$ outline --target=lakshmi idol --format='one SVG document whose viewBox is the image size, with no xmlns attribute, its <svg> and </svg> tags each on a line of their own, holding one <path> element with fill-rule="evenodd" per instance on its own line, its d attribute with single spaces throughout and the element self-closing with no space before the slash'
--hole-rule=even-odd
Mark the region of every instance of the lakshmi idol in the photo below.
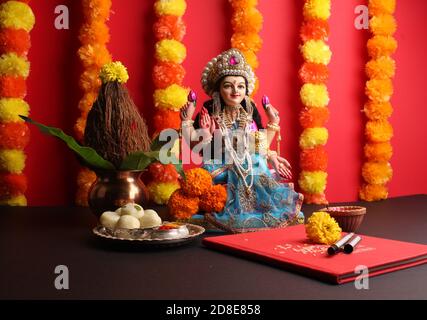
<svg viewBox="0 0 427 320">
<path fill-rule="evenodd" d="M 291 173 L 288 161 L 269 148 L 274 137 L 280 130 L 279 124 L 280 120 L 278 110 L 271 105 L 266 97 L 262 101 L 269 121 L 265 129 L 262 123 L 260 115 L 255 104 L 250 97 L 254 89 L 255 81 L 254 73 L 239 50 L 232 48 L 222 53 L 208 62 L 203 72 L 201 81 L 204 91 L 212 98 L 205 102 L 202 109 L 192 121 L 196 104 L 191 99 L 181 108 L 182 134 L 190 146 L 195 148 L 193 141 L 200 136 L 203 140 L 197 146 L 203 146 L 203 168 L 210 172 L 215 184 L 225 184 L 227 188 L 227 202 L 222 212 L 206 213 L 205 218 L 217 227 L 232 232 L 244 232 L 270 228 L 284 227 L 304 222 L 304 216 L 300 210 L 303 200 L 303 195 L 295 192 L 292 184 L 283 179 L 291 179 Z"/>
</svg>

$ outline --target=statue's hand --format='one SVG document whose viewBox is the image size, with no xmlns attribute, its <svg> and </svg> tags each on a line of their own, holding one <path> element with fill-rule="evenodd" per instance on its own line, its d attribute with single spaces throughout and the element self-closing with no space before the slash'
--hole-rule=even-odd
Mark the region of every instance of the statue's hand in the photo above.
<svg viewBox="0 0 427 320">
<path fill-rule="evenodd" d="M 195 106 L 193 102 L 187 102 L 186 104 L 181 107 L 180 112 L 181 119 L 182 121 L 191 120 L 193 117 L 195 110 Z"/>
<path fill-rule="evenodd" d="M 200 114 L 199 123 L 200 128 L 208 130 L 211 132 L 212 124 L 213 122 L 207 110 L 203 107 Z"/>
<path fill-rule="evenodd" d="M 279 124 L 280 121 L 279 114 L 278 110 L 270 104 L 266 106 L 266 113 L 268 117 L 270 123 L 277 124 Z"/>
<path fill-rule="evenodd" d="M 290 170 L 290 166 L 288 161 L 285 159 L 281 157 L 276 156 L 272 156 L 269 160 L 274 169 L 281 177 L 289 180 L 292 179 L 292 174 Z"/>
</svg>

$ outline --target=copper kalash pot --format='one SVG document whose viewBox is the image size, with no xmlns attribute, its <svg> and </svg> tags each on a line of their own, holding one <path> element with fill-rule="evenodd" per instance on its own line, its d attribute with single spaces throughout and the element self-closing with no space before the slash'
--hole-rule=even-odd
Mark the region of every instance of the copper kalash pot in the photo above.
<svg viewBox="0 0 427 320">
<path fill-rule="evenodd" d="M 142 171 L 138 170 L 119 171 L 117 170 L 96 170 L 97 179 L 91 187 L 89 191 L 88 203 L 92 212 L 99 217 L 104 211 L 113 211 L 128 203 L 134 203 L 139 204 L 144 208 L 149 202 L 149 196 L 147 188 L 140 178 Z"/>
</svg>

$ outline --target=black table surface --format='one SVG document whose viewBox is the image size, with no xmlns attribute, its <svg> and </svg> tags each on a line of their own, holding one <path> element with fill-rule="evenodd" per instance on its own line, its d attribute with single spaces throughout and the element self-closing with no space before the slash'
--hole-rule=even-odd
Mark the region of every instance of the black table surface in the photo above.
<svg viewBox="0 0 427 320">
<path fill-rule="evenodd" d="M 87 208 L 67 207 L 0 207 L 0 299 L 110 299 L 213 300 L 320 299 L 427 299 L 427 264 L 386 274 L 369 279 L 369 289 L 358 290 L 353 283 L 334 285 L 283 270 L 260 262 L 256 262 L 205 248 L 200 239 L 181 247 L 164 249 L 148 250 L 135 246 L 113 246 L 91 232 L 97 221 Z M 358 233 L 397 240 L 427 244 L 427 195 L 416 195 L 369 203 L 363 202 L 351 203 L 367 207 L 367 214 Z M 69 273 L 69 290 L 57 290 L 54 284 L 56 276 L 55 267 L 59 265 L 67 265 Z M 320 206 L 305 205 L 303 210 L 307 217 Z"/>
</svg>

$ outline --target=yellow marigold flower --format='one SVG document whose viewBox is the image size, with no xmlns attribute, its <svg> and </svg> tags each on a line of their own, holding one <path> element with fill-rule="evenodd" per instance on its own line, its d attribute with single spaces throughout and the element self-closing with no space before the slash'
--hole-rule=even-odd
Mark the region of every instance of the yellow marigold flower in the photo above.
<svg viewBox="0 0 427 320">
<path fill-rule="evenodd" d="M 6 205 L 7 206 L 27 206 L 27 200 L 25 196 L 24 195 L 21 195 L 10 198 L 11 199 L 0 200 L 0 206 Z"/>
<path fill-rule="evenodd" d="M 5 122 L 24 122 L 18 115 L 28 116 L 30 108 L 27 102 L 22 99 L 16 98 L 0 98 L 0 121 Z"/>
<path fill-rule="evenodd" d="M 7 171 L 11 173 L 15 173 L 20 174 L 24 168 L 25 166 L 25 161 L 26 157 L 23 151 L 19 150 L 7 149 L 3 149 L 5 150 L 0 150 L 0 171 Z"/>
<path fill-rule="evenodd" d="M 322 127 L 317 127 L 315 128 L 306 128 L 302 133 L 300 137 L 299 144 L 301 148 L 312 148 L 319 145 L 325 145 L 328 139 L 328 131 L 326 128 Z"/>
<path fill-rule="evenodd" d="M 365 181 L 370 184 L 385 184 L 391 179 L 393 172 L 391 166 L 388 162 L 373 162 L 367 161 L 369 162 L 365 162 L 362 168 L 362 175 Z"/>
<path fill-rule="evenodd" d="M 305 42 L 301 49 L 304 59 L 309 62 L 318 63 L 328 65 L 331 59 L 332 53 L 328 45 L 324 41 L 320 40 L 310 40 Z"/>
<path fill-rule="evenodd" d="M 208 192 L 212 186 L 212 178 L 209 172 L 202 168 L 196 168 L 185 171 L 185 175 L 186 179 L 182 184 L 182 191 L 189 196 L 194 197 L 200 196 Z"/>
<path fill-rule="evenodd" d="M 389 36 L 388 36 L 377 35 L 369 39 L 367 43 L 368 53 L 371 58 L 375 59 L 381 56 L 389 56 L 391 55 L 396 51 L 397 47 L 397 42 L 393 37 Z"/>
<path fill-rule="evenodd" d="M 308 0 L 304 3 L 303 14 L 306 19 L 319 19 L 326 20 L 330 17 L 331 11 L 330 13 L 331 4 L 330 0 Z"/>
<path fill-rule="evenodd" d="M 366 94 L 370 99 L 371 100 L 377 102 L 385 102 L 389 101 L 393 93 L 393 84 L 391 80 L 389 79 L 372 79 L 366 82 L 365 92 Z"/>
<path fill-rule="evenodd" d="M 174 84 L 164 89 L 159 89 L 155 90 L 154 95 L 154 103 L 155 107 L 160 108 L 170 109 L 178 112 L 182 105 L 183 105 L 187 102 L 188 89 L 182 87 L 176 84 Z"/>
<path fill-rule="evenodd" d="M 300 97 L 303 104 L 308 107 L 323 107 L 327 106 L 329 102 L 329 98 L 328 91 L 326 85 L 322 84 L 318 84 L 306 83 L 301 88 L 300 93 Z"/>
<path fill-rule="evenodd" d="M 159 0 L 155 2 L 154 7 L 155 12 L 157 16 L 164 15 L 166 15 L 183 16 L 186 10 L 186 1 L 184 0 Z"/>
<path fill-rule="evenodd" d="M 299 185 L 304 192 L 312 194 L 319 194 L 324 192 L 326 187 L 327 173 L 322 171 L 302 171 L 300 174 L 299 179 L 298 181 Z"/>
<path fill-rule="evenodd" d="M 366 158 L 370 161 L 382 161 L 386 162 L 390 160 L 392 156 L 393 150 L 391 145 L 390 142 L 380 142 L 378 143 L 367 143 L 364 147 L 364 154 Z"/>
<path fill-rule="evenodd" d="M 179 183 L 175 182 L 153 182 L 147 185 L 147 187 L 149 192 L 150 200 L 154 201 L 156 204 L 163 205 L 168 203 L 169 199 L 174 192 L 178 189 L 180 188 L 180 187 Z"/>
<path fill-rule="evenodd" d="M 392 106 L 390 102 L 380 102 L 368 101 L 364 106 L 364 110 L 366 117 L 370 120 L 384 120 L 391 116 L 393 110 Z"/>
<path fill-rule="evenodd" d="M 156 58 L 160 61 L 165 62 L 171 62 L 179 64 L 183 62 L 186 57 L 186 48 L 181 42 L 171 39 L 165 39 L 156 43 L 155 48 L 156 52 L 155 53 Z"/>
<path fill-rule="evenodd" d="M 24 57 L 20 57 L 13 53 L 8 53 L 0 55 L 0 76 L 21 76 L 25 78 L 29 75 L 30 64 L 28 60 Z"/>
<path fill-rule="evenodd" d="M 377 15 L 371 18 L 369 22 L 369 26 L 371 31 L 374 35 L 380 35 L 389 36 L 393 35 L 396 31 L 397 27 L 397 24 L 395 19 L 392 15 L 388 14 L 384 14 L 380 15 Z"/>
<path fill-rule="evenodd" d="M 341 238 L 341 234 L 342 230 L 336 221 L 326 212 L 314 212 L 310 217 L 307 224 L 305 226 L 306 233 L 308 238 L 315 243 L 321 244 L 325 244 L 330 245 L 336 242 Z"/>
<path fill-rule="evenodd" d="M 393 14 L 395 11 L 396 5 L 396 1 L 394 0 L 370 0 L 368 3 L 369 14 L 370 16 L 374 16 L 382 14 Z"/>
<path fill-rule="evenodd" d="M 126 83 L 129 78 L 126 67 L 119 61 L 115 61 L 117 62 L 111 62 L 106 64 L 101 68 L 99 76 L 100 78 L 103 83 L 112 82 L 116 81 L 120 83 Z"/>
<path fill-rule="evenodd" d="M 367 121 L 365 129 L 365 134 L 368 140 L 368 141 L 375 142 L 386 142 L 390 140 L 392 138 L 393 134 L 393 128 L 390 123 L 386 120 L 376 120 L 372 121 Z"/>
<path fill-rule="evenodd" d="M 367 74 L 368 78 L 373 79 L 386 79 L 394 77 L 395 73 L 395 62 L 391 57 L 387 56 L 383 56 L 376 59 L 370 60 L 366 65 L 365 69 Z"/>
<path fill-rule="evenodd" d="M 19 1 L 9 1 L 3 2 L 0 6 L 0 27 L 2 28 L 23 29 L 28 32 L 31 31 L 35 23 L 35 18 L 34 14 L 29 5 Z"/>
<path fill-rule="evenodd" d="M 386 186 L 385 185 L 365 184 L 364 184 L 360 190 L 359 192 L 359 196 L 361 200 L 370 201 L 376 201 L 380 200 L 387 199 L 388 195 L 388 191 Z"/>
</svg>

